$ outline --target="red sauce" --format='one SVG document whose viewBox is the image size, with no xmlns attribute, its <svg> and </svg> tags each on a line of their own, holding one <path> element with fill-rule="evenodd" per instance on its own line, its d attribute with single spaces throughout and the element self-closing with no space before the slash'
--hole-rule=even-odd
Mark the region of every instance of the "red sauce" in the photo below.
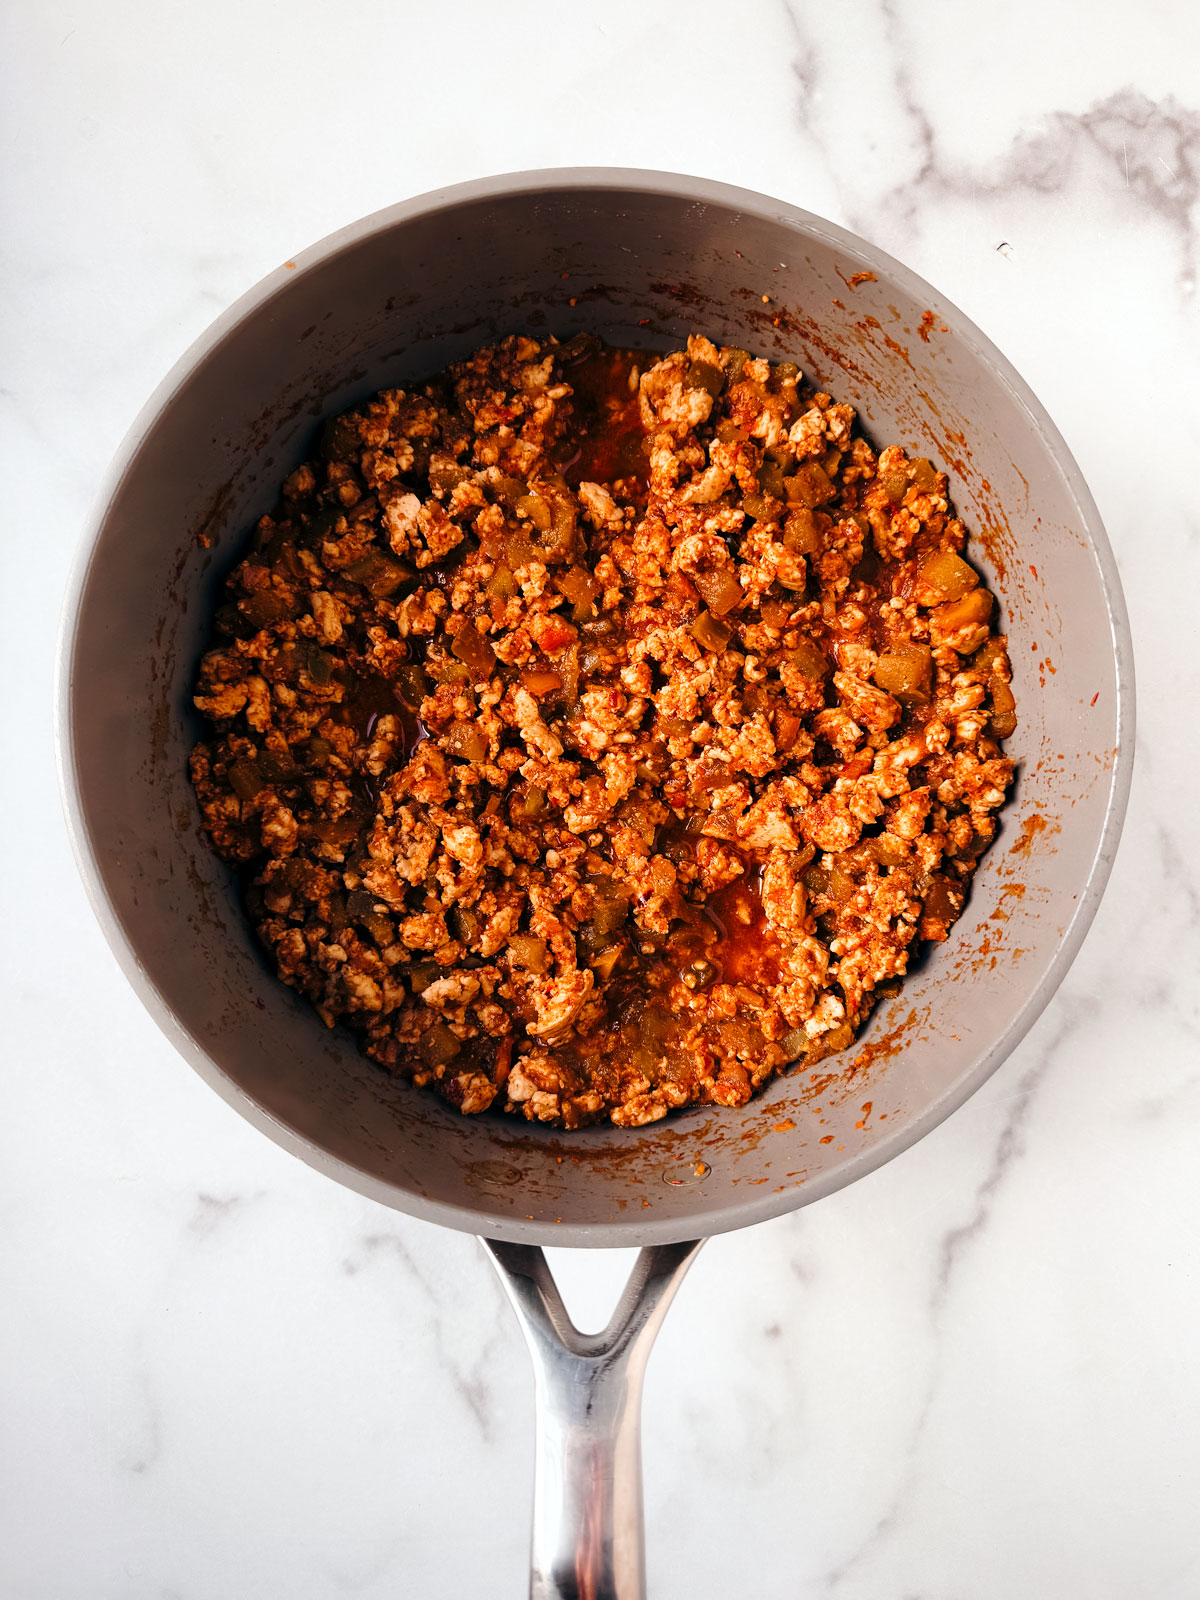
<svg viewBox="0 0 1200 1600">
<path fill-rule="evenodd" d="M 635 370 L 639 375 L 658 358 L 646 351 L 600 347 L 565 368 L 564 377 L 572 387 L 575 422 L 564 444 L 568 453 L 560 457 L 561 470 L 571 488 L 584 481 L 608 483 L 621 479 L 632 498 L 643 496 L 647 487 L 648 466 Z"/>
<path fill-rule="evenodd" d="M 402 727 L 404 748 L 407 753 L 427 737 L 427 732 L 415 711 L 398 698 L 391 684 L 377 673 L 362 671 L 355 673 L 347 684 L 345 696 L 340 704 L 338 719 L 353 727 L 361 742 L 370 739 L 379 716 L 388 715 L 396 717 Z"/>
<path fill-rule="evenodd" d="M 704 912 L 716 926 L 720 937 L 714 955 L 721 968 L 724 981 L 755 986 L 773 985 L 780 981 L 780 943 L 763 910 L 755 873 L 753 877 L 743 876 L 708 898 Z"/>
</svg>

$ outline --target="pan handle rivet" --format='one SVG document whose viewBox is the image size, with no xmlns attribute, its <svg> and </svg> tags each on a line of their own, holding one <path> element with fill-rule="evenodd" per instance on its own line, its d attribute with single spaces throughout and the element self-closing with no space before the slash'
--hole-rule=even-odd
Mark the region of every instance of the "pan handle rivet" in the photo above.
<svg viewBox="0 0 1200 1600">
<path fill-rule="evenodd" d="M 711 1174 L 711 1166 L 702 1160 L 666 1168 L 663 1173 L 663 1181 L 672 1187 L 700 1184 Z"/>
</svg>

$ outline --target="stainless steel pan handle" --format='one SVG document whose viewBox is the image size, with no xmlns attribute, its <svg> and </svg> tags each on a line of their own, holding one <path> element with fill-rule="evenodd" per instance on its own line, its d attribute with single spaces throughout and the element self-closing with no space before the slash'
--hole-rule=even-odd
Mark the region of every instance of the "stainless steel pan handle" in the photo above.
<svg viewBox="0 0 1200 1600">
<path fill-rule="evenodd" d="M 530 1600 L 645 1600 L 640 1424 L 642 1382 L 649 1353 L 674 1294 L 703 1241 L 643 1248 L 612 1319 L 600 1335 L 582 1335 L 572 1324 L 540 1247 L 484 1240 L 521 1325 L 535 1368 L 537 1425 Z"/>
</svg>

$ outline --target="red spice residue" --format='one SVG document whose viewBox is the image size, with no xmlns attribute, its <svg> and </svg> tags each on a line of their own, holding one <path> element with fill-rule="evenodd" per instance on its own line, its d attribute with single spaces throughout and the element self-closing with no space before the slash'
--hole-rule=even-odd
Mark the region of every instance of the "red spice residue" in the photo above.
<svg viewBox="0 0 1200 1600">
<path fill-rule="evenodd" d="M 1095 706 L 1099 698 L 1099 690 L 1093 696 L 1090 702 L 1090 706 Z"/>
<path fill-rule="evenodd" d="M 936 329 L 941 332 L 948 332 L 947 326 L 943 324 L 939 324 L 935 315 L 930 309 L 922 313 L 918 333 L 923 342 L 928 343 L 932 332 Z"/>
<path fill-rule="evenodd" d="M 999 922 L 1004 922 L 1010 920 L 1011 910 L 1005 901 L 1012 900 L 1023 900 L 1026 891 L 1025 885 L 1018 883 L 1010 883 L 1001 890 L 1000 901 L 988 920 Z"/>
<path fill-rule="evenodd" d="M 850 1065 L 849 1072 L 856 1077 L 878 1062 L 893 1059 L 912 1043 L 915 1030 L 920 1022 L 927 1021 L 927 1016 L 919 1019 L 915 1009 L 911 1009 L 905 1017 L 876 1038 L 872 1038 L 857 1051 Z"/>
<path fill-rule="evenodd" d="M 874 282 L 878 281 L 875 273 L 871 271 L 862 271 L 852 274 L 848 279 L 844 279 L 848 286 L 853 289 L 866 282 Z"/>
<path fill-rule="evenodd" d="M 757 888 L 743 876 L 709 898 L 705 909 L 711 920 L 715 921 L 722 936 L 717 953 L 725 981 L 753 985 L 771 984 L 779 982 L 780 943 L 764 914 Z"/>
<path fill-rule="evenodd" d="M 566 443 L 569 451 L 558 463 L 568 483 L 576 487 L 583 479 L 604 482 L 623 477 L 630 489 L 645 491 L 648 467 L 645 451 L 645 432 L 640 419 L 638 386 L 631 378 L 658 358 L 645 351 L 603 348 L 565 367 L 564 376 L 572 388 L 579 424 Z"/>
<path fill-rule="evenodd" d="M 1019 856 L 1027 859 L 1031 856 L 1035 839 L 1046 833 L 1052 834 L 1060 832 L 1059 824 L 1052 823 L 1042 814 L 1033 812 L 1023 820 L 1019 835 L 1010 848 L 1008 853 L 1012 856 Z M 1015 890 L 1018 886 L 1009 886 Z"/>
</svg>

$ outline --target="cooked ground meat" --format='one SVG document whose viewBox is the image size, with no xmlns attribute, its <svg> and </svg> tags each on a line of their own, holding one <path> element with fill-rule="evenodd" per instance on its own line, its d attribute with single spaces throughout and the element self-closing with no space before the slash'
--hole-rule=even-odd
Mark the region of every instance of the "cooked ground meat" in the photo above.
<svg viewBox="0 0 1200 1600">
<path fill-rule="evenodd" d="M 433 1089 L 467 1114 L 496 1108 L 570 1128 L 600 1120 L 636 1126 L 697 1101 L 739 1105 L 788 1062 L 813 1062 L 850 1044 L 879 994 L 894 990 L 919 942 L 946 938 L 1013 774 L 997 742 L 1016 727 L 1005 639 L 992 633 L 993 599 L 963 556 L 966 533 L 949 505 L 946 478 L 928 460 L 870 447 L 850 407 L 805 387 L 799 371 L 697 338 L 665 357 L 610 350 L 581 335 L 566 344 L 514 336 L 410 390 L 388 390 L 326 425 L 318 457 L 295 470 L 227 582 L 194 696 L 213 733 L 192 752 L 191 773 L 214 848 L 242 871 L 247 909 L 281 978 L 307 996 L 327 1024 L 348 1023 L 380 1066 Z"/>
</svg>

